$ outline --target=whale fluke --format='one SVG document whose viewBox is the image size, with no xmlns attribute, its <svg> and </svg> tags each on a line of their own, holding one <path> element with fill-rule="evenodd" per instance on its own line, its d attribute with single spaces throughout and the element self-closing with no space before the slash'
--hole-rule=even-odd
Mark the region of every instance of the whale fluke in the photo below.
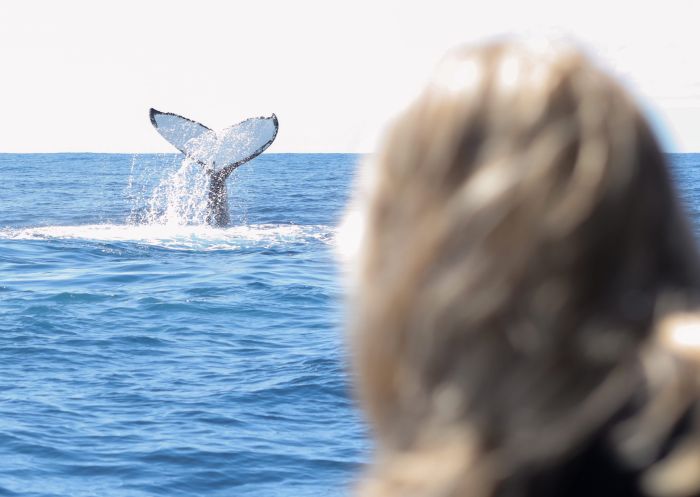
<svg viewBox="0 0 700 497">
<path fill-rule="evenodd" d="M 217 133 L 204 125 L 174 113 L 164 112 L 151 108 L 150 113 L 151 122 L 158 132 L 171 144 L 188 157 L 206 166 L 222 168 L 233 165 L 240 165 L 254 158 L 265 150 L 275 140 L 278 129 L 278 121 L 275 113 L 268 117 L 251 118 L 229 127 Z"/>
<path fill-rule="evenodd" d="M 275 113 L 268 117 L 251 118 L 224 129 L 218 133 L 200 123 L 173 113 L 159 111 L 151 107 L 150 120 L 156 130 L 172 145 L 189 158 L 205 166 L 205 170 L 209 176 L 208 212 L 207 219 L 210 224 L 221 226 L 228 224 L 229 220 L 226 187 L 226 180 L 234 169 L 256 157 L 271 145 L 276 137 L 278 129 L 278 121 Z"/>
</svg>

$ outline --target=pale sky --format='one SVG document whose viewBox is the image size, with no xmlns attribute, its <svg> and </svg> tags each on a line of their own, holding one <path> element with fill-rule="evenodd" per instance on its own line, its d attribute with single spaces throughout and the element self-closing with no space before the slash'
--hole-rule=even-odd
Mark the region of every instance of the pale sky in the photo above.
<svg viewBox="0 0 700 497">
<path fill-rule="evenodd" d="M 631 88 L 658 129 L 667 151 L 700 151 L 700 29 L 696 27 L 700 6 L 697 0 L 632 1 L 496 0 L 464 1 L 356 0 L 352 1 L 314 0 L 119 0 L 0 0 L 0 152 L 170 152 L 170 146 L 150 127 L 149 107 L 182 114 L 217 130 L 252 116 L 277 114 L 281 129 L 269 152 L 372 152 L 388 120 L 402 109 L 424 83 L 438 60 L 451 47 L 509 33 L 552 34 L 577 40 Z"/>
</svg>

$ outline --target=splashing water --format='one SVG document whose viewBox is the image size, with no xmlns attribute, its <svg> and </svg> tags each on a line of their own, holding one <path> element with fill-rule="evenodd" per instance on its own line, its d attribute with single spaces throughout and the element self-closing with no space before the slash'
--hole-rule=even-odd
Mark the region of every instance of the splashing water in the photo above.
<svg viewBox="0 0 700 497">
<path fill-rule="evenodd" d="M 206 225 L 207 207 L 208 178 L 205 173 L 202 165 L 188 158 L 184 158 L 181 162 L 179 168 L 162 178 L 156 186 L 148 193 L 147 186 L 143 186 L 140 192 L 135 195 L 130 195 L 132 199 L 132 210 L 127 220 L 128 224 L 166 225 L 171 226 L 194 225 Z M 135 183 L 147 184 L 147 182 L 141 182 L 143 174 L 135 174 L 135 164 L 132 164 L 132 169 L 127 190 L 133 192 Z"/>
<path fill-rule="evenodd" d="M 284 247 L 300 247 L 319 244 L 330 245 L 335 244 L 336 230 L 331 222 L 302 222 L 290 215 L 289 222 L 256 218 L 252 223 L 248 222 L 248 203 L 258 197 L 250 195 L 245 184 L 237 186 L 238 174 L 235 170 L 228 180 L 235 193 L 230 198 L 230 205 L 236 221 L 228 227 L 212 227 L 206 221 L 209 180 L 202 164 L 178 155 L 144 155 L 134 156 L 124 172 L 125 187 L 104 189 L 91 200 L 93 204 L 112 191 L 114 196 L 123 194 L 125 210 L 108 217 L 102 224 L 99 216 L 80 220 L 77 224 L 60 222 L 46 225 L 12 226 L 0 227 L 0 240 L 70 240 L 92 244 L 121 247 L 129 246 L 150 247 L 170 250 L 203 252 L 210 251 L 273 249 Z M 286 198 L 283 205 L 292 213 L 305 212 L 306 203 L 293 204 L 299 200 L 298 194 Z"/>
<path fill-rule="evenodd" d="M 237 222 L 227 227 L 213 227 L 206 223 L 208 186 L 208 178 L 202 165 L 181 156 L 134 156 L 125 173 L 126 185 L 124 189 L 109 190 L 126 197 L 126 220 L 120 224 L 118 215 L 103 223 L 90 222 L 83 224 L 62 223 L 36 226 L 0 227 L 0 240 L 69 240 L 121 246 L 126 244 L 180 251 L 195 251 L 244 250 L 264 248 L 297 247 L 320 243 L 327 245 L 334 243 L 335 227 L 325 223 L 310 224 L 255 222 L 250 225 L 247 221 L 247 196 L 231 195 L 231 206 L 236 215 Z M 238 179 L 236 171 L 228 179 L 232 183 Z"/>
</svg>

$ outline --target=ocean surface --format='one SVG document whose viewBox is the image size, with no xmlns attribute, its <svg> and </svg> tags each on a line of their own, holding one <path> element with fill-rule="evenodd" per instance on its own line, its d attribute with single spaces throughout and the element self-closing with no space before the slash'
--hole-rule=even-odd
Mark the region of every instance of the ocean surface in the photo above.
<svg viewBox="0 0 700 497">
<path fill-rule="evenodd" d="M 342 291 L 335 255 L 336 228 L 348 195 L 359 155 L 264 154 L 234 172 L 228 183 L 232 227 L 221 229 L 204 226 L 205 183 L 201 169 L 176 155 L 55 154 L 0 154 L 0 496 L 347 496 L 371 449 L 350 391 L 343 337 Z"/>
<path fill-rule="evenodd" d="M 198 166 L 173 155 L 56 154 L 38 155 L 0 154 L 0 467 L 0 496 L 346 496 L 371 453 L 366 429 L 352 399 L 342 335 L 342 289 L 335 258 L 336 228 L 349 193 L 359 155 L 265 154 L 237 170 L 228 182 L 232 227 L 217 230 L 203 225 L 205 186 Z M 697 226 L 700 215 L 700 155 L 669 155 L 681 195 Z"/>
</svg>

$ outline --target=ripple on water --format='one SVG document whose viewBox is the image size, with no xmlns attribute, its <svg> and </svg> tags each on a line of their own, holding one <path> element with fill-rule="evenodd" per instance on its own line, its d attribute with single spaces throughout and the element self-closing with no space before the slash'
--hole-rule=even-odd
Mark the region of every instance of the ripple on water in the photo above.
<svg viewBox="0 0 700 497">
<path fill-rule="evenodd" d="M 354 159 L 345 157 L 264 156 L 237 172 L 229 187 L 235 226 L 221 230 L 199 225 L 131 224 L 123 222 L 158 185 L 164 170 L 176 168 L 181 159 L 175 156 L 64 155 L 0 156 L 5 192 L 20 192 L 0 215 L 0 381 L 0 495 L 89 497 L 176 495 L 299 497 L 345 495 L 367 453 L 366 435 L 349 396 L 341 334 L 340 287 L 336 279 L 332 252 L 339 218 Z M 125 188 L 130 178 L 145 181 Z"/>
</svg>

